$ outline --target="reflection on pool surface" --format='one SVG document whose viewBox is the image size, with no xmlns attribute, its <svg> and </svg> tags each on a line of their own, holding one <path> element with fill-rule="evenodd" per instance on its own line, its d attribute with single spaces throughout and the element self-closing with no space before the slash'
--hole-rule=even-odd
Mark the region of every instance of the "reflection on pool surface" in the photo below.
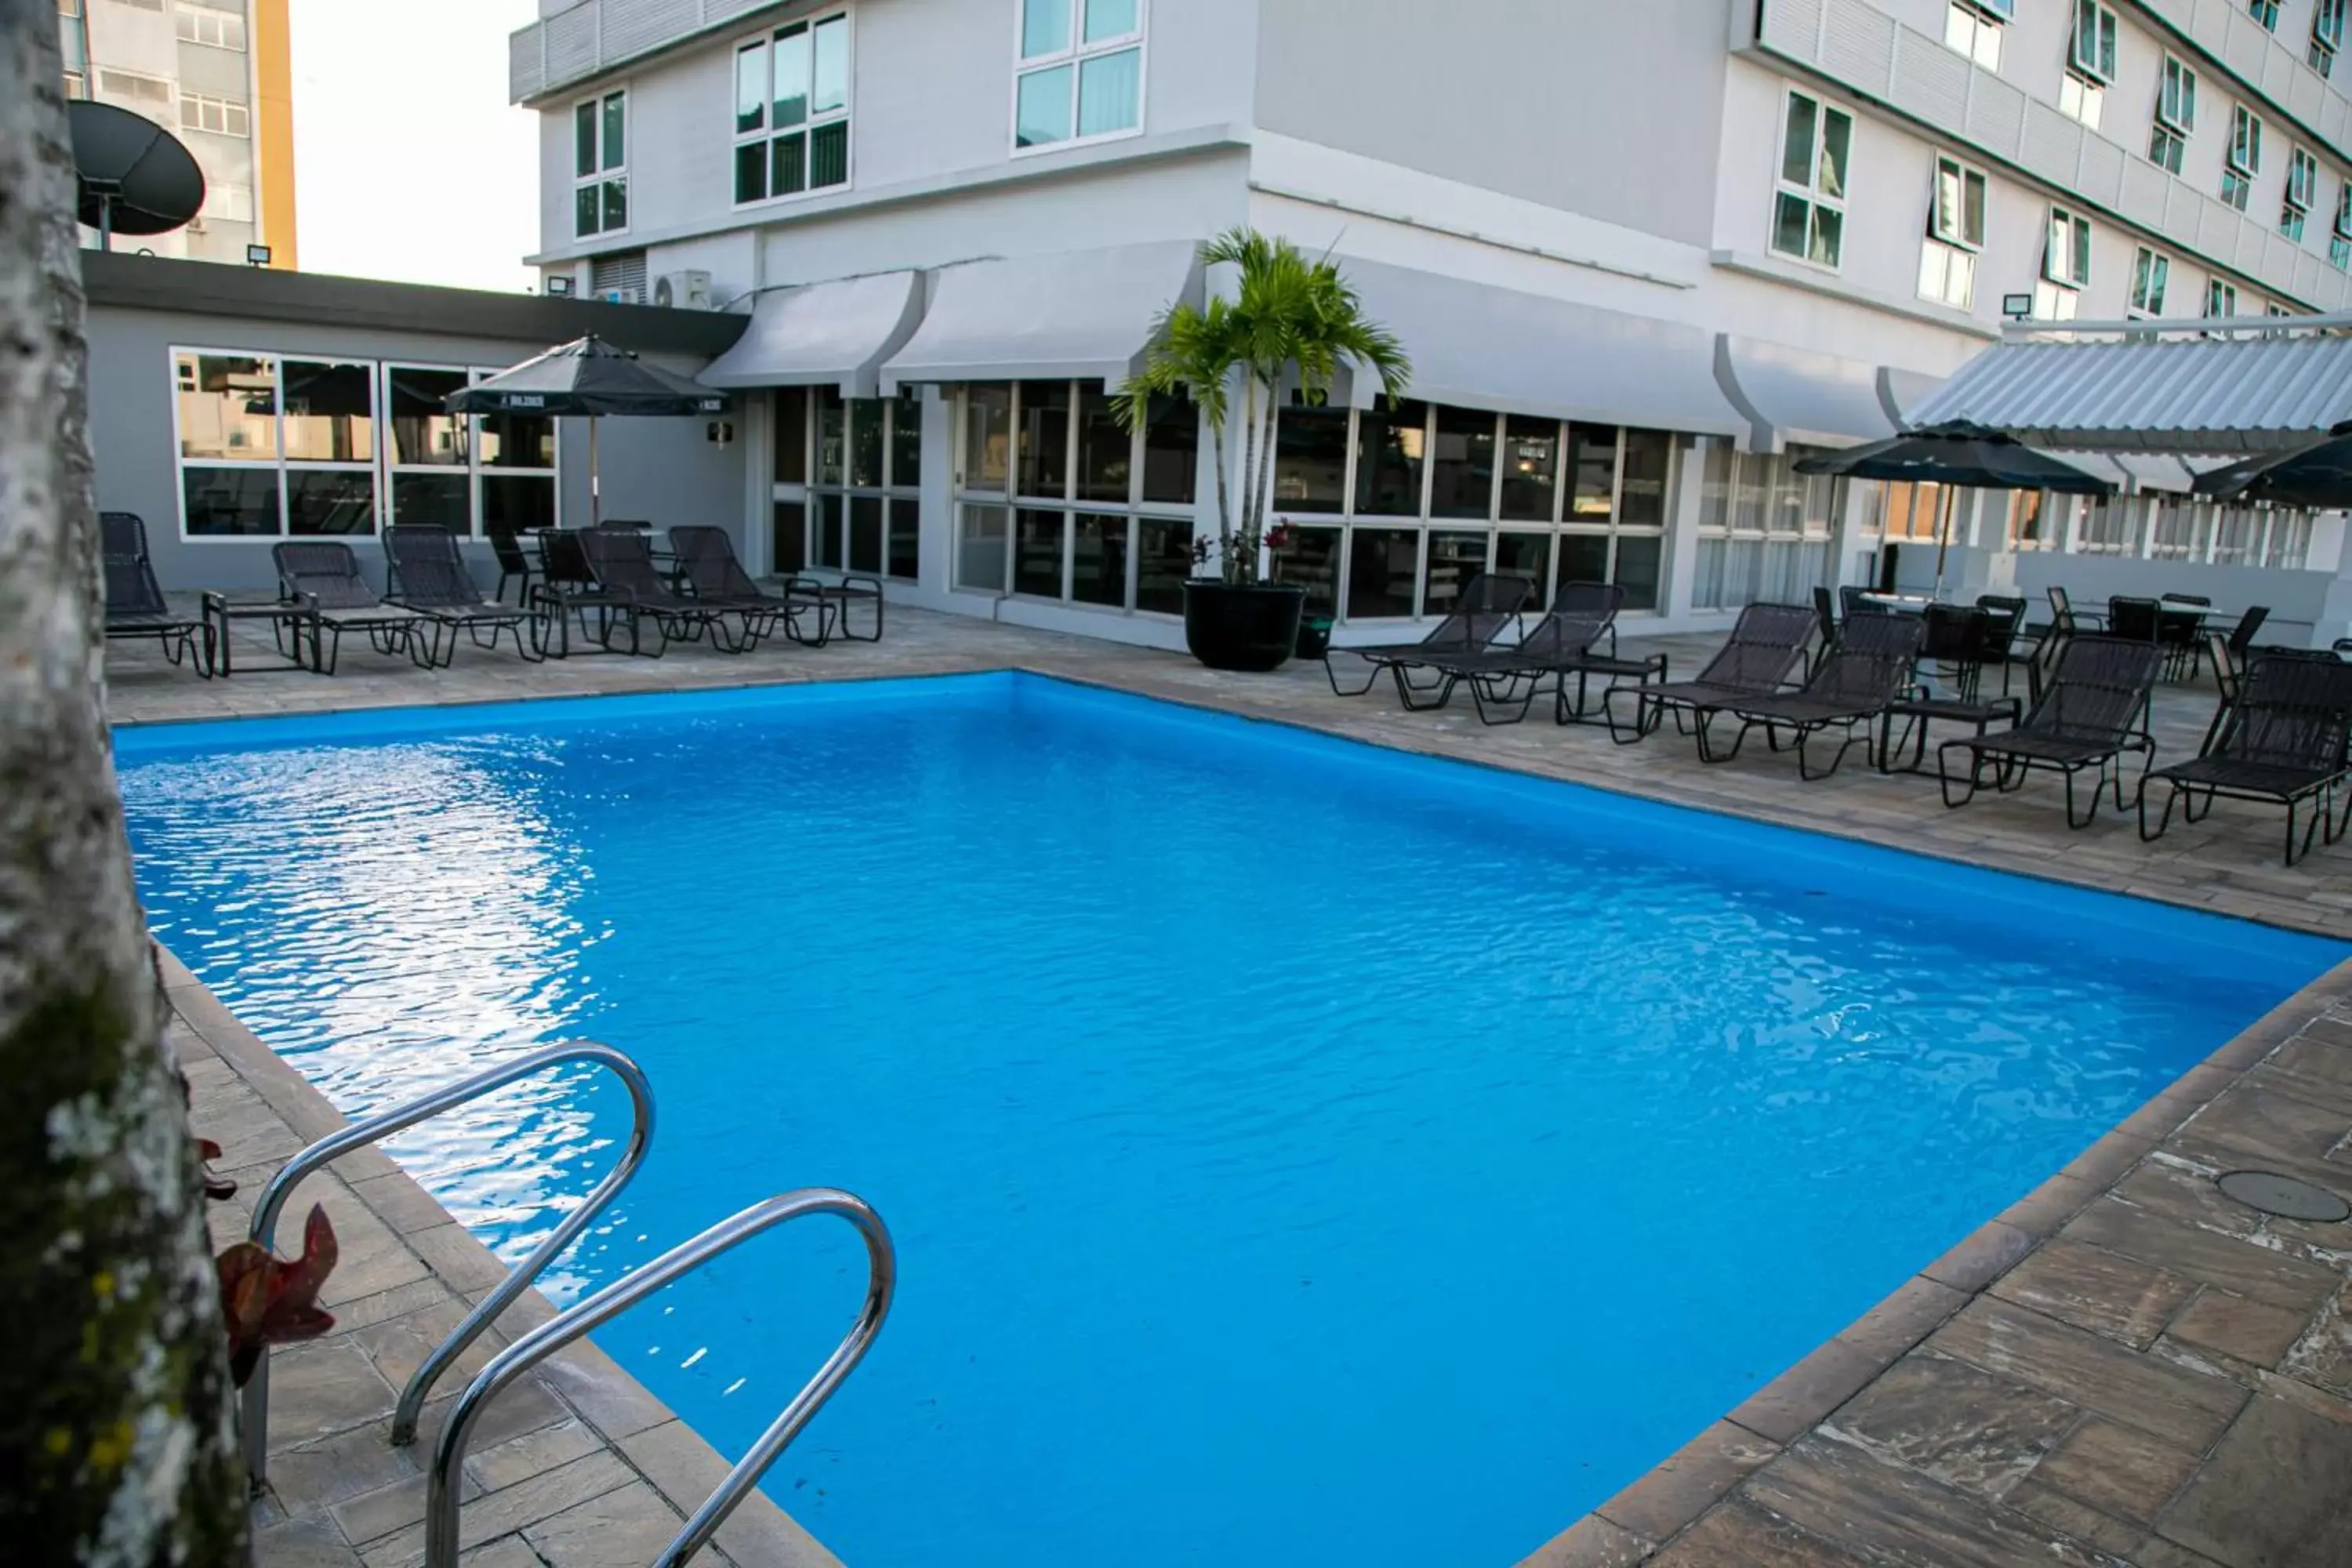
<svg viewBox="0 0 2352 1568">
<path fill-rule="evenodd" d="M 646 1172 L 548 1284 L 562 1298 L 608 1280 L 736 1208 L 793 1185 L 839 1184 L 877 1204 L 901 1248 L 899 1302 L 873 1355 L 769 1478 L 768 1491 L 853 1565 L 1346 1562 L 1364 1567 L 1513 1562 L 1643 1471 L 2344 953 L 2319 940 L 1020 676 L 139 729 L 117 742 L 142 891 L 158 933 L 252 1027 L 352 1113 L 409 1096 L 539 1041 L 588 1035 L 635 1055 L 654 1080 L 661 1121 Z M 727 1453 L 740 1453 L 828 1351 L 856 1310 L 863 1258 L 847 1228 L 815 1222 L 765 1237 L 599 1332 L 598 1341 Z M 611 1162 L 627 1105 L 608 1079 L 544 1081 L 394 1143 L 394 1152 L 503 1256 L 517 1258 Z"/>
</svg>

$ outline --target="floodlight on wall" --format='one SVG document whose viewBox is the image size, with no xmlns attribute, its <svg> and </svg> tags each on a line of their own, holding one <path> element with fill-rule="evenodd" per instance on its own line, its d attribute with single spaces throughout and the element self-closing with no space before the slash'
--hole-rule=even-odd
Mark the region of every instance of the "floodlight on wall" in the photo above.
<svg viewBox="0 0 2352 1568">
<path fill-rule="evenodd" d="M 246 258 L 249 265 L 258 268 L 270 266 L 273 253 L 270 246 L 259 244 L 249 244 L 246 248 Z"/>
<path fill-rule="evenodd" d="M 2026 321 L 2033 315 L 2034 297 L 2030 293 L 2010 293 L 2003 295 L 2001 308 L 2004 317 L 2015 321 Z"/>
<path fill-rule="evenodd" d="M 547 277 L 545 285 L 547 296 L 562 298 L 573 296 L 575 281 L 570 275 L 556 274 Z"/>
<path fill-rule="evenodd" d="M 713 444 L 724 447 L 731 444 L 735 436 L 734 426 L 731 421 L 713 421 L 707 426 L 707 439 Z"/>
</svg>

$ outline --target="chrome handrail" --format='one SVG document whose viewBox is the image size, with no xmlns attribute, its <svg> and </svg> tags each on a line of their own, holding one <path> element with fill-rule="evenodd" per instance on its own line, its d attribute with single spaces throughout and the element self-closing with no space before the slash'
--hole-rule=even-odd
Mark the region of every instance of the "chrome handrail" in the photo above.
<svg viewBox="0 0 2352 1568">
<path fill-rule="evenodd" d="M 868 1289 L 857 1319 L 834 1352 L 696 1511 L 653 1567 L 677 1568 L 704 1545 L 862 1359 L 887 1317 L 895 1287 L 895 1250 L 880 1216 L 860 1198 L 842 1191 L 813 1187 L 772 1197 L 712 1226 L 520 1338 L 493 1358 L 458 1398 L 444 1426 L 429 1469 L 425 1520 L 425 1568 L 455 1568 L 459 1553 L 459 1495 L 454 1480 L 474 1422 L 490 1398 L 547 1356 L 700 1265 L 775 1226 L 816 1213 L 838 1215 L 857 1229 L 868 1251 Z"/>
<path fill-rule="evenodd" d="M 587 1227 L 632 1179 L 646 1155 L 654 1131 L 655 1103 L 645 1073 L 628 1056 L 604 1044 L 576 1040 L 545 1047 L 348 1126 L 297 1152 L 260 1192 L 249 1231 L 250 1239 L 268 1247 L 287 1197 L 304 1177 L 352 1151 L 377 1142 L 523 1078 L 567 1062 L 601 1063 L 619 1078 L 631 1097 L 634 1117 L 631 1135 L 617 1163 L 546 1238 L 468 1313 L 455 1331 L 425 1357 L 403 1391 L 392 1421 L 391 1442 L 401 1447 L 413 1441 L 423 1405 L 433 1384 L 483 1331 Z M 265 1479 L 268 1448 L 268 1348 L 265 1345 L 244 1393 L 244 1438 L 248 1471 L 257 1484 Z"/>
</svg>

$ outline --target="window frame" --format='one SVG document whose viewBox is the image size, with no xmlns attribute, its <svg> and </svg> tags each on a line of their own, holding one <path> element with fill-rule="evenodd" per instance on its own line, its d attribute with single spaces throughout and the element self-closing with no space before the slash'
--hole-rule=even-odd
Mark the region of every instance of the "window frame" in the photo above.
<svg viewBox="0 0 2352 1568">
<path fill-rule="evenodd" d="M 2260 116 L 2242 101 L 2233 104 L 2230 136 L 2224 147 L 2221 200 L 2242 214 L 2248 210 L 2254 187 L 2261 175 L 2263 123 Z"/>
<path fill-rule="evenodd" d="M 2329 260 L 2340 270 L 2352 271 L 2352 178 L 2347 178 L 2339 184 L 2339 194 L 2330 237 Z"/>
<path fill-rule="evenodd" d="M 2187 145 L 2195 132 L 2198 78 L 2195 68 L 2168 50 L 2163 56 L 2158 77 L 2158 90 L 2152 116 L 2148 157 L 2150 162 L 2178 178 L 2182 174 Z M 2172 100 L 2172 110 L 2168 113 L 2168 100 Z"/>
<path fill-rule="evenodd" d="M 739 212 L 852 191 L 856 186 L 856 6 L 844 4 L 768 25 L 734 40 L 729 54 L 730 94 L 737 89 L 742 56 L 755 47 L 763 50 L 767 82 L 760 128 L 749 132 L 740 129 L 737 107 L 730 102 L 728 180 L 731 211 Z M 778 130 L 773 124 L 773 49 L 778 37 L 797 29 L 810 40 L 812 100 L 806 117 L 795 130 L 802 135 L 803 188 L 781 194 L 772 192 L 750 201 L 740 199 L 735 183 L 735 166 L 741 149 L 755 142 L 763 147 L 763 183 L 773 186 L 773 142 L 794 132 Z M 845 100 L 839 109 L 818 111 L 814 105 L 815 34 L 821 25 L 839 20 L 846 28 Z M 815 134 L 821 126 L 844 125 L 844 179 L 819 186 L 807 180 L 814 165 Z"/>
<path fill-rule="evenodd" d="M 2014 18 L 2012 9 L 1983 0 L 1948 0 L 1943 45 L 1980 68 L 1999 73 L 2006 25 Z M 1956 40 L 1956 34 L 1966 34 L 1967 47 Z"/>
<path fill-rule="evenodd" d="M 2293 145 L 2291 150 L 2279 227 L 2282 234 L 2299 244 L 2305 237 L 2306 218 L 2317 197 L 2319 164 L 2316 155 L 2304 146 Z"/>
<path fill-rule="evenodd" d="M 177 94 L 181 129 L 242 140 L 252 140 L 250 101 L 234 100 L 181 89 Z M 202 117 L 205 108 L 217 108 L 221 112 L 222 124 L 217 128 L 202 124 Z M 243 130 L 229 129 L 231 112 L 244 121 Z M 191 125 L 186 119 L 190 106 L 194 106 L 198 115 L 198 122 Z"/>
<path fill-rule="evenodd" d="M 2074 15 L 2070 26 L 2066 68 L 2078 72 L 2103 89 L 2113 86 L 2116 79 L 2120 27 L 2116 10 L 2098 0 L 2075 0 Z M 2083 46 L 2083 26 L 2087 17 L 2095 35 L 2090 57 L 2086 58 Z"/>
<path fill-rule="evenodd" d="M 2275 33 L 2280 16 L 2280 0 L 2248 0 L 2247 10 L 2251 17 L 2267 32 Z"/>
<path fill-rule="evenodd" d="M 2238 316 L 2238 292 L 2235 285 L 2221 278 L 2214 278 L 2208 280 L 2202 320 L 2226 320 Z M 2227 310 L 2216 308 L 2226 304 Z"/>
<path fill-rule="evenodd" d="M 1089 44 L 1084 38 L 1086 0 L 1069 0 L 1070 31 L 1066 48 L 1024 57 L 1022 45 L 1028 0 L 1013 0 L 1011 89 L 1007 110 L 1007 143 L 1011 158 L 1021 159 L 1140 137 L 1149 121 L 1150 0 L 1136 0 L 1136 25 L 1132 31 Z M 1086 135 L 1079 132 L 1085 61 L 1131 50 L 1137 54 L 1136 116 L 1133 127 Z M 1020 142 L 1020 86 L 1024 77 L 1064 67 L 1070 68 L 1069 123 L 1071 133 L 1062 139 L 1024 146 Z"/>
<path fill-rule="evenodd" d="M 2042 279 L 2059 287 L 2080 291 L 2090 287 L 2093 225 L 2088 215 L 2053 203 L 2048 215 Z M 2064 272 L 2059 270 L 2056 264 L 2061 259 L 2059 236 L 2063 229 L 2066 240 L 2063 249 Z"/>
<path fill-rule="evenodd" d="M 636 210 L 630 189 L 628 156 L 635 142 L 631 85 L 625 81 L 608 85 L 567 105 L 565 119 L 567 164 L 573 170 L 569 188 L 572 194 L 573 241 L 598 240 L 631 233 Z M 584 106 L 594 109 L 597 168 L 585 175 L 578 170 L 578 114 Z M 622 101 L 623 158 L 618 165 L 605 165 L 605 106 L 615 97 Z M 625 217 L 619 225 L 606 227 L 603 223 L 604 185 L 616 181 L 622 185 Z M 583 232 L 578 225 L 578 200 L 580 190 L 593 185 L 598 193 L 598 226 Z"/>
<path fill-rule="evenodd" d="M 400 462 L 393 429 L 392 390 L 395 372 L 422 372 L 466 376 L 467 385 L 478 385 L 501 372 L 495 367 L 446 363 L 411 358 L 385 358 L 376 362 L 377 450 L 379 472 L 378 531 L 400 522 L 394 508 L 394 493 L 399 476 L 465 476 L 467 483 L 468 526 L 455 535 L 461 542 L 488 541 L 482 481 L 491 477 L 543 478 L 552 480 L 554 526 L 561 527 L 563 510 L 562 467 L 563 442 L 562 418 L 548 417 L 554 446 L 552 466 L 486 464 L 482 458 L 482 415 L 460 416 L 465 439 L 464 464 L 426 464 Z"/>
<path fill-rule="evenodd" d="M 2168 291 L 2169 275 L 2174 258 L 2168 253 L 2147 245 L 2136 246 L 2132 277 L 2128 285 L 2126 315 L 2132 318 L 2162 318 Z"/>
<path fill-rule="evenodd" d="M 192 5 L 184 3 L 174 5 L 174 31 L 177 41 L 238 53 L 250 53 L 250 36 L 246 16 L 242 13 L 218 10 L 209 6 Z M 208 20 L 220 36 L 210 39 L 201 36 Z M 226 40 L 232 24 L 238 36 L 238 42 L 230 43 Z M 180 31 L 183 20 L 189 26 L 190 31 Z"/>
<path fill-rule="evenodd" d="M 1973 310 L 1977 267 L 1989 234 L 1990 193 L 1990 177 L 1984 170 L 1940 149 L 1932 154 L 1929 203 L 1919 267 L 1917 297 L 1951 309 Z M 1942 194 L 1948 167 L 1958 184 L 1959 232 L 1948 232 L 1943 223 Z M 1969 189 L 1972 184 L 1980 194 L 1976 207 L 1979 232 L 1971 238 L 1966 231 Z M 1953 299 L 1955 270 L 1964 281 L 1959 300 Z M 1939 280 L 1941 286 L 1930 291 L 1930 280 Z"/>
<path fill-rule="evenodd" d="M 1843 275 L 1843 237 L 1851 198 L 1851 164 L 1856 118 L 1852 110 L 1832 103 L 1825 95 L 1784 81 L 1779 132 L 1769 152 L 1773 161 L 1773 200 L 1768 216 L 1768 253 L 1834 274 Z M 1786 152 L 1794 104 L 1801 99 L 1813 105 L 1814 114 L 1807 184 L 1800 185 L 1786 176 Z M 1825 193 L 1820 186 L 1831 115 L 1840 115 L 1846 122 L 1845 165 L 1839 170 L 1840 183 L 1836 195 Z M 1779 247 L 1779 211 L 1783 197 L 1801 199 L 1807 204 L 1806 247 L 1801 254 Z M 1837 215 L 1837 255 L 1826 262 L 1813 257 L 1819 213 L 1824 209 Z"/>
<path fill-rule="evenodd" d="M 2305 63 L 2324 78 L 2331 78 L 2336 56 L 2343 48 L 2347 0 L 2315 0 L 2311 36 L 2306 51 Z"/>
<path fill-rule="evenodd" d="M 920 583 L 924 478 L 920 466 L 929 426 L 925 388 L 908 383 L 896 397 L 853 398 L 841 394 L 838 384 L 815 384 L 802 388 L 801 480 L 771 479 L 769 503 L 800 504 L 803 509 L 802 563 L 771 562 L 773 571 L 784 576 L 819 571 L 910 584 Z M 853 463 L 857 406 L 870 403 L 881 423 L 878 483 L 857 482 Z M 855 566 L 851 558 L 856 500 L 872 500 L 878 506 L 880 564 L 872 573 Z M 890 571 L 890 524 L 894 509 L 903 504 L 916 508 L 918 552 L 915 575 L 908 577 Z M 819 458 L 823 435 L 820 410 L 827 392 L 840 397 L 844 449 L 837 477 L 827 477 Z M 917 479 L 909 485 L 897 480 L 902 431 L 892 405 L 902 401 L 912 403 L 919 414 L 910 434 L 916 447 Z M 827 500 L 839 501 L 838 563 L 822 561 L 820 537 Z M 772 437 L 780 445 L 789 437 L 780 428 Z"/>
</svg>

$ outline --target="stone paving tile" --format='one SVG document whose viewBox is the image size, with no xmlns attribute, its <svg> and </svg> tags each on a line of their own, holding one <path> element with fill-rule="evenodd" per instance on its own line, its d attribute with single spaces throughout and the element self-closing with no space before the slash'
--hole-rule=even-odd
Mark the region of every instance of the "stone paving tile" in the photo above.
<svg viewBox="0 0 2352 1568">
<path fill-rule="evenodd" d="M 1779 1447 L 1728 1421 L 1719 1421 L 1652 1471 L 1595 1510 L 1601 1518 L 1638 1536 L 1663 1540 L 1729 1492 L 1740 1480 L 1780 1451 Z"/>
<path fill-rule="evenodd" d="M 1927 1342 L 1929 1347 L 2064 1399 L 2200 1453 L 2218 1438 L 2246 1402 L 2247 1392 L 2237 1384 L 2137 1355 L 2123 1345 L 1990 1298 L 1980 1298 Z"/>
<path fill-rule="evenodd" d="M 2095 1416 L 2081 1422 L 2032 1472 L 2032 1480 L 2116 1519 L 2145 1525 L 2152 1521 L 2179 1491 L 2201 1461 L 2199 1454 L 2164 1443 L 2145 1433 Z"/>
<path fill-rule="evenodd" d="M 1523 1560 L 1517 1568 L 1632 1568 L 1650 1554 L 1653 1543 L 1595 1515 L 1584 1519 Z"/>
<path fill-rule="evenodd" d="M 1951 1568 L 2011 1568 L 2028 1561 L 2052 1564 L 2104 1564 L 2113 1560 L 2030 1517 L 1978 1501 L 1916 1472 L 1885 1463 L 1854 1446 L 1811 1434 L 1745 1482 L 1741 1494 L 1748 1500 L 1799 1527 L 1881 1558 Z"/>
<path fill-rule="evenodd" d="M 2336 1568 L 2352 1562 L 2352 1507 L 2347 1507 L 2347 1481 L 2352 1475 L 2352 1424 L 2318 1415 L 2284 1401 L 2261 1398 L 2218 1447 L 2210 1462 L 2159 1522 L 2159 1534 L 2233 1568 Z"/>
<path fill-rule="evenodd" d="M 2167 1331 L 2168 1338 L 2258 1367 L 2275 1367 L 2305 1333 L 2309 1316 L 2210 1288 L 2200 1292 L 2196 1301 L 2171 1321 Z"/>
<path fill-rule="evenodd" d="M 2083 1412 L 2071 1403 L 1962 1362 L 1922 1352 L 1906 1356 L 1838 1411 L 1828 1429 L 1889 1464 L 1913 1470 L 1961 1491 L 1998 1500 L 2032 1471 L 2080 1421 Z"/>
<path fill-rule="evenodd" d="M 684 1518 L 671 1510 L 655 1489 L 639 1480 L 522 1529 L 522 1537 L 550 1568 L 641 1568 L 654 1562 L 684 1525 Z"/>
<path fill-rule="evenodd" d="M 2335 1270 L 2197 1226 L 2179 1224 L 2111 1197 L 2093 1205 L 2060 1233 L 2060 1240 L 2086 1243 L 2179 1276 L 2292 1310 L 2310 1312 L 2328 1299 L 2342 1283 Z"/>
<path fill-rule="evenodd" d="M 1990 1287 L 1992 1295 L 2141 1349 L 2147 1347 L 2199 1290 L 2194 1280 L 2098 1247 L 2062 1237 L 2041 1247 Z"/>
<path fill-rule="evenodd" d="M 467 1502 L 460 1514 L 460 1547 L 479 1545 L 522 1531 L 569 1508 L 631 1484 L 635 1473 L 614 1455 L 603 1450 Z M 424 1491 L 421 1481 L 413 1489 L 392 1489 L 404 1494 L 363 1512 L 368 1498 L 339 1508 L 334 1514 L 348 1536 L 357 1536 L 367 1568 L 410 1568 L 424 1562 Z M 415 1521 L 396 1526 L 388 1533 L 376 1528 L 397 1516 Z M 363 1528 L 374 1537 L 358 1533 Z"/>
<path fill-rule="evenodd" d="M 1653 1568 L 1867 1568 L 1884 1558 L 1865 1559 L 1738 1498 L 1711 1512 L 1648 1561 Z"/>
</svg>

